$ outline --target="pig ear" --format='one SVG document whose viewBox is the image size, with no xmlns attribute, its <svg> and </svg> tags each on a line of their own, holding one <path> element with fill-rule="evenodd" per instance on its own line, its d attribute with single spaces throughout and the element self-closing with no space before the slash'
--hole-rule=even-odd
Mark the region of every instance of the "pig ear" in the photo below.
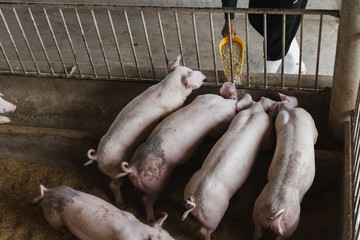
<svg viewBox="0 0 360 240">
<path fill-rule="evenodd" d="M 181 55 L 178 55 L 176 59 L 168 63 L 168 69 L 167 67 L 168 73 L 169 73 L 173 71 L 177 66 L 179 66 L 180 61 L 181 57 Z"/>
<path fill-rule="evenodd" d="M 157 227 L 161 227 L 164 222 L 168 216 L 169 215 L 165 212 L 160 213 L 163 214 L 163 217 L 160 218 L 153 223 L 153 226 Z"/>
<path fill-rule="evenodd" d="M 186 75 L 182 77 L 182 83 L 187 87 L 185 88 L 195 89 L 199 88 L 202 85 L 203 81 L 207 78 L 199 71 L 191 71 Z"/>
</svg>

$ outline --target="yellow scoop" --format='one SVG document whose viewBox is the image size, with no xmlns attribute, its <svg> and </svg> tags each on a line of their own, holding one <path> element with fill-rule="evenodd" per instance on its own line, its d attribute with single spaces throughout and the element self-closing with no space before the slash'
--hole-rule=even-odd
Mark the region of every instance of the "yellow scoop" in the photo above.
<svg viewBox="0 0 360 240">
<path fill-rule="evenodd" d="M 232 39 L 232 53 L 233 67 L 234 79 L 236 75 L 237 76 L 241 77 L 240 76 L 242 72 L 243 63 L 244 49 L 244 44 L 243 40 L 239 37 L 235 35 Z M 221 58 L 222 64 L 224 71 L 225 75 L 229 80 L 231 77 L 230 48 L 230 44 L 226 44 L 229 42 L 229 35 L 221 40 L 219 47 Z"/>
</svg>

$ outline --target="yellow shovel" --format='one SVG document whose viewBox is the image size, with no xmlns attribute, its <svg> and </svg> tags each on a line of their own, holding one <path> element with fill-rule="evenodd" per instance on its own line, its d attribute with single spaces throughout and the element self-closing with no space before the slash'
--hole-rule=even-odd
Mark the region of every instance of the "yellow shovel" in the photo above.
<svg viewBox="0 0 360 240">
<path fill-rule="evenodd" d="M 235 35 L 234 35 L 232 39 L 232 59 L 233 63 L 232 67 L 234 80 L 236 83 L 240 83 L 240 77 L 242 72 L 244 51 L 244 44 L 243 40 L 239 37 Z M 230 53 L 230 49 L 229 36 L 223 38 L 220 43 L 219 46 L 222 64 L 224 71 L 225 76 L 227 80 L 231 80 L 231 70 Z"/>
</svg>

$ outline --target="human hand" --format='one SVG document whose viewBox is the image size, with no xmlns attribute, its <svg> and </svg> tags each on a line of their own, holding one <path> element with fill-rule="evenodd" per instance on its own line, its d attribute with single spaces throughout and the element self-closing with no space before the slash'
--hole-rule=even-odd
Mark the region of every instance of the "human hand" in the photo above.
<svg viewBox="0 0 360 240">
<path fill-rule="evenodd" d="M 223 37 L 229 36 L 228 20 L 225 20 L 225 22 L 222 30 L 221 33 Z M 230 19 L 231 35 L 231 39 L 234 35 L 238 34 L 236 32 L 235 22 L 234 24 L 234 19 L 232 19 L 231 21 Z"/>
</svg>

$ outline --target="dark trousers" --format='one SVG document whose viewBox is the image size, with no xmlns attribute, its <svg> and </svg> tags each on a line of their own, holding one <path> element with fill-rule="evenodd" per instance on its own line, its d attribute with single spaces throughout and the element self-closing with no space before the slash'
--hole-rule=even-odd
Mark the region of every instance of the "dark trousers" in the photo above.
<svg viewBox="0 0 360 240">
<path fill-rule="evenodd" d="M 268 14 L 266 19 L 267 25 L 267 60 L 278 60 L 282 58 L 282 20 L 283 16 L 278 14 Z M 275 9 L 279 8 L 294 9 L 306 9 L 307 0 L 249 0 L 249 8 L 271 8 Z M 297 32 L 301 19 L 301 15 L 286 15 L 286 23 L 285 46 L 285 56 L 288 51 L 291 43 Z M 249 21 L 252 26 L 262 35 L 264 35 L 264 29 L 263 14 L 249 14 Z"/>
</svg>

